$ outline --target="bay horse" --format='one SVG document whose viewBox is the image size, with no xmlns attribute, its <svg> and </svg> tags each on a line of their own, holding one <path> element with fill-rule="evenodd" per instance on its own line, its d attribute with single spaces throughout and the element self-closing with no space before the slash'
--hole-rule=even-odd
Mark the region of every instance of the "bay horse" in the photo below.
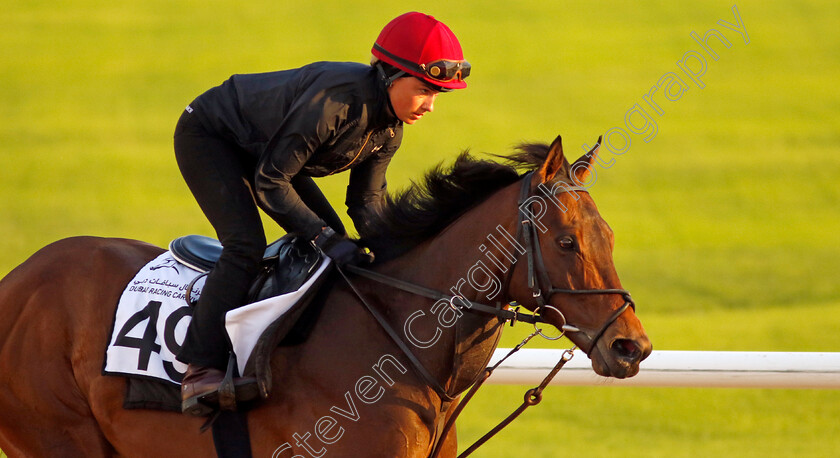
<svg viewBox="0 0 840 458">
<path fill-rule="evenodd" d="M 550 145 L 526 145 L 505 164 L 460 155 L 449 171 L 439 167 L 398 196 L 390 196 L 362 240 L 378 257 L 369 270 L 428 289 L 452 293 L 449 302 L 434 300 L 351 273 L 351 282 L 336 282 L 326 296 L 318 319 L 304 343 L 276 348 L 270 362 L 278 384 L 270 398 L 247 414 L 253 455 L 280 457 L 426 457 L 439 441 L 442 456 L 456 456 L 456 429 L 446 429 L 446 437 L 436 437 L 456 398 L 478 378 L 492 355 L 505 322 L 496 315 L 469 310 L 462 304 L 495 302 L 505 310 L 512 300 L 559 328 L 570 330 L 568 337 L 590 357 L 596 374 L 620 378 L 634 376 L 652 347 L 633 309 L 627 307 L 629 296 L 612 293 L 623 291 L 612 260 L 613 235 L 588 193 L 577 184 L 587 182 L 596 150 L 571 164 L 565 159 L 559 137 Z M 164 250 L 146 242 L 78 236 L 58 241 L 41 249 L 0 281 L 0 447 L 10 456 L 214 456 L 212 436 L 198 432 L 204 420 L 164 411 L 122 409 L 126 380 L 102 374 L 104 351 L 119 295 L 138 270 Z M 411 350 L 438 389 L 434 389 L 365 308 L 363 301 L 378 311 Z M 524 251 L 529 232 L 534 239 Z"/>
</svg>

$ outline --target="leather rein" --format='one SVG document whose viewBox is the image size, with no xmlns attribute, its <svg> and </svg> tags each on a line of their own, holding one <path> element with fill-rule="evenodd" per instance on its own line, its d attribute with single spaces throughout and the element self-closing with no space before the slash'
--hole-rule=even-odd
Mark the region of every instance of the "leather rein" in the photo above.
<svg viewBox="0 0 840 458">
<path fill-rule="evenodd" d="M 484 382 L 501 363 L 521 348 L 536 335 L 552 340 L 558 339 L 568 332 L 585 332 L 568 323 L 560 310 L 548 303 L 554 294 L 621 294 L 626 302 L 614 312 L 591 338 L 588 351 L 583 351 L 589 356 L 607 329 L 629 308 L 636 309 L 628 291 L 623 289 L 579 289 L 557 288 L 552 285 L 544 263 L 536 225 L 532 220 L 534 216 L 530 182 L 534 171 L 523 174 L 518 206 L 519 221 L 515 240 L 524 242 L 528 266 L 528 285 L 537 303 L 537 307 L 533 314 L 519 312 L 518 304 L 512 300 L 507 305 L 517 306 L 513 310 L 504 308 L 501 303 L 494 306 L 471 301 L 459 295 L 455 296 L 352 265 L 336 268 L 368 311 L 405 355 L 426 384 L 436 392 L 445 406 L 456 400 L 460 393 L 450 394 L 413 353 L 402 337 L 387 321 L 384 316 L 367 301 L 346 274 L 345 270 L 374 281 L 403 291 L 438 301 L 445 299 L 453 309 L 494 315 L 504 322 L 514 323 L 520 321 L 533 324 L 536 330 L 493 366 L 485 369 L 436 436 L 433 450 L 429 457 L 436 458 L 440 452 L 446 435 L 467 403 Z M 464 457 L 470 454 L 511 422 L 529 406 L 538 404 L 542 398 L 542 391 L 572 356 L 573 348 L 565 352 L 557 364 L 539 386 L 526 391 L 525 400 L 519 408 L 459 456 Z M 548 323 L 541 312 L 550 308 L 562 318 L 561 334 L 555 337 L 546 337 L 537 326 L 538 323 Z M 508 270 L 503 290 L 506 296 L 517 258 Z M 561 192 L 587 192 L 584 187 L 570 185 L 559 188 Z"/>
</svg>

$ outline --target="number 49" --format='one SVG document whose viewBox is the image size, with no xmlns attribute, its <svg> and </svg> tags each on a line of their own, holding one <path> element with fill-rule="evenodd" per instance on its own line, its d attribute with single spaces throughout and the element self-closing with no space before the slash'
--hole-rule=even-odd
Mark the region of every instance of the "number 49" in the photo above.
<svg viewBox="0 0 840 458">
<path fill-rule="evenodd" d="M 158 338 L 157 325 L 162 303 L 158 301 L 150 301 L 144 308 L 133 315 L 128 319 L 117 335 L 114 345 L 139 349 L 138 364 L 138 370 L 147 371 L 150 359 L 152 353 L 160 353 L 162 347 L 157 342 Z M 193 314 L 189 306 L 183 306 L 172 312 L 166 319 L 164 326 L 163 342 L 169 352 L 176 355 L 180 352 L 181 346 L 176 340 L 175 329 L 182 319 Z M 172 361 L 163 361 L 164 369 L 169 377 L 175 381 L 180 382 L 184 374 L 176 369 Z M 142 338 L 128 336 L 129 332 L 148 319 Z"/>
</svg>

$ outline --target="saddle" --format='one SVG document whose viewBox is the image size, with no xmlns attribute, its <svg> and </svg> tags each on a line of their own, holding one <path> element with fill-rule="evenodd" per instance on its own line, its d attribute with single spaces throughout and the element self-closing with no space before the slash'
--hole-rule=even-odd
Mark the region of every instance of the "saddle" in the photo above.
<svg viewBox="0 0 840 458">
<path fill-rule="evenodd" d="M 260 272 L 249 290 L 248 303 L 298 290 L 315 271 L 322 259 L 322 254 L 305 239 L 294 235 L 286 235 L 266 247 L 261 265 Z M 221 256 L 222 246 L 218 240 L 200 235 L 189 235 L 177 238 L 170 242 L 169 249 L 175 259 L 193 269 L 207 275 Z"/>
</svg>

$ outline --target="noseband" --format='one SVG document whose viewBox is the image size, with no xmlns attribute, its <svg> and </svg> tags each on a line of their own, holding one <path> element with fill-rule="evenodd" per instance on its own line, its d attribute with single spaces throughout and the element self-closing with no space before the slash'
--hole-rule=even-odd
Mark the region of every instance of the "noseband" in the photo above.
<svg viewBox="0 0 840 458">
<path fill-rule="evenodd" d="M 610 316 L 596 333 L 590 339 L 590 346 L 586 352 L 589 356 L 608 327 L 628 308 L 635 310 L 635 305 L 628 291 L 623 289 L 580 289 L 558 288 L 553 286 L 544 263 L 542 250 L 540 245 L 538 228 L 533 219 L 536 214 L 533 210 L 533 202 L 530 186 L 532 176 L 534 171 L 524 174 L 518 202 L 519 217 L 516 240 L 523 239 L 528 266 L 528 285 L 537 304 L 537 308 L 534 313 L 541 316 L 547 308 L 553 310 L 563 319 L 563 325 L 557 327 L 566 332 L 582 332 L 578 327 L 568 324 L 562 312 L 557 308 L 548 303 L 555 294 L 570 294 L 574 295 L 593 294 L 620 294 L 626 302 Z M 588 192 L 584 187 L 573 185 L 561 185 L 558 192 Z M 513 266 L 508 272 L 503 290 L 506 294 L 513 271 Z M 562 334 L 556 337 L 544 337 L 554 340 L 560 338 Z M 556 193 L 552 189 L 552 195 L 548 198 L 553 198 Z"/>
</svg>

